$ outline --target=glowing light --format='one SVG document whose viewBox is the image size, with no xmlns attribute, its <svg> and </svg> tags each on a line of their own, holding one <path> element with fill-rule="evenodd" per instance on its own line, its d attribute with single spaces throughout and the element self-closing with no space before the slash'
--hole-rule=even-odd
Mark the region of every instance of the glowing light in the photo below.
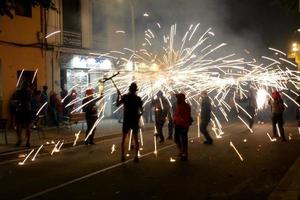
<svg viewBox="0 0 300 200">
<path fill-rule="evenodd" d="M 34 161 L 35 161 L 35 159 L 40 150 L 42 149 L 43 145 L 41 145 L 38 149 L 35 154 L 31 160 Z"/>
<path fill-rule="evenodd" d="M 123 30 L 118 30 L 114 33 L 122 33 L 124 34 L 127 33 Z"/>
<path fill-rule="evenodd" d="M 200 138 L 200 117 L 201 116 L 197 115 L 197 128 L 198 138 Z"/>
<path fill-rule="evenodd" d="M 144 143 L 143 142 L 143 136 L 142 129 L 139 129 L 139 132 L 141 141 L 141 145 L 142 147 Z"/>
<path fill-rule="evenodd" d="M 58 141 L 55 145 L 53 149 L 52 148 L 51 156 L 55 153 L 53 152 L 57 152 L 57 146 L 59 145 L 60 141 Z"/>
<path fill-rule="evenodd" d="M 266 90 L 264 89 L 259 89 L 257 92 L 256 98 L 257 108 L 259 109 L 263 109 L 266 102 L 267 96 L 268 94 Z"/>
<path fill-rule="evenodd" d="M 32 82 L 31 83 L 33 84 L 37 74 L 38 70 L 39 69 L 36 69 L 34 75 L 32 79 Z"/>
<path fill-rule="evenodd" d="M 253 132 L 253 131 L 245 121 L 239 116 L 238 117 L 245 125 L 249 130 L 252 134 Z"/>
<path fill-rule="evenodd" d="M 272 138 L 269 134 L 268 132 L 267 135 L 269 138 L 271 142 L 277 141 L 277 139 L 276 138 Z"/>
<path fill-rule="evenodd" d="M 52 36 L 61 32 L 60 30 L 56 31 L 55 31 L 51 33 L 49 33 L 48 36 L 47 34 L 45 38 L 47 39 Z"/>
<path fill-rule="evenodd" d="M 281 133 L 277 122 L 276 126 L 277 132 L 279 136 L 280 137 L 281 137 Z"/>
<path fill-rule="evenodd" d="M 149 17 L 149 14 L 148 13 L 144 13 L 143 16 L 145 17 Z"/>
<path fill-rule="evenodd" d="M 36 116 L 38 116 L 42 109 L 46 106 L 48 102 L 45 102 L 41 107 L 36 114 Z"/>
<path fill-rule="evenodd" d="M 157 154 L 157 148 L 156 135 L 154 135 L 154 154 L 158 155 Z"/>
<path fill-rule="evenodd" d="M 247 139 L 245 139 L 242 141 L 246 143 L 247 141 Z"/>
<path fill-rule="evenodd" d="M 170 162 L 176 162 L 176 160 L 171 157 L 170 158 Z"/>
<path fill-rule="evenodd" d="M 81 130 L 77 133 L 75 133 L 75 139 L 73 145 L 74 146 L 76 146 L 76 144 L 79 138 L 79 136 L 81 132 Z"/>
<path fill-rule="evenodd" d="M 130 130 L 129 138 L 128 147 L 129 152 L 131 149 L 132 135 L 132 130 Z"/>
<path fill-rule="evenodd" d="M 24 165 L 26 161 L 29 157 L 34 151 L 34 149 L 32 149 L 28 155 L 27 155 L 23 161 L 18 163 L 20 165 Z"/>
<path fill-rule="evenodd" d="M 24 70 L 23 68 L 18 79 L 16 86 L 17 88 L 19 85 L 19 83 L 21 79 L 24 72 Z"/>
<path fill-rule="evenodd" d="M 114 143 L 111 148 L 111 153 L 112 155 L 115 151 L 116 153 L 116 148 Z"/>
<path fill-rule="evenodd" d="M 234 145 L 230 140 L 230 145 L 235 151 L 239 157 L 241 161 L 245 160 L 243 158 Z"/>
<path fill-rule="evenodd" d="M 64 143 L 64 140 L 63 140 L 60 145 L 56 150 L 56 152 L 59 152 L 61 148 Z"/>
</svg>

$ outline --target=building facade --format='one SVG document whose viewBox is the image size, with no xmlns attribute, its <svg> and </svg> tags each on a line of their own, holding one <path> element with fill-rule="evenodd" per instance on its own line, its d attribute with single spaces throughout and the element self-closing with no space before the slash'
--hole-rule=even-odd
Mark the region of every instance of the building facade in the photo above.
<svg viewBox="0 0 300 200">
<path fill-rule="evenodd" d="M 16 1 L 16 9 L 12 11 L 14 18 L 12 19 L 6 16 L 0 16 L 0 117 L 4 118 L 8 118 L 9 114 L 9 101 L 14 91 L 21 85 L 24 80 L 35 85 L 39 90 L 46 82 L 46 52 L 43 44 L 45 31 L 44 25 L 45 11 L 38 7 L 31 8 L 30 1 Z"/>
</svg>

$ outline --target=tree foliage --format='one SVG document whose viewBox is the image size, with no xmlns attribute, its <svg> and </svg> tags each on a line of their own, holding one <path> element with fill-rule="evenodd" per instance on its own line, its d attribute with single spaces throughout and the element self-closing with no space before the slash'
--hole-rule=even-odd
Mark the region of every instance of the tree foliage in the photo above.
<svg viewBox="0 0 300 200">
<path fill-rule="evenodd" d="M 13 18 L 13 15 L 11 11 L 15 8 L 16 2 L 18 0 L 0 0 L 0 15 L 3 16 L 10 16 L 8 17 Z M 53 4 L 52 0 L 28 0 L 32 6 L 39 6 L 48 10 L 50 9 L 55 10 L 57 10 L 54 3 Z"/>
</svg>

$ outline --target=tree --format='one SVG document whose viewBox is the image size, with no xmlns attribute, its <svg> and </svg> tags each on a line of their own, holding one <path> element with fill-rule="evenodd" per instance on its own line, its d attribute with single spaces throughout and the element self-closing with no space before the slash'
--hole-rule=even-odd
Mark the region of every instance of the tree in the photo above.
<svg viewBox="0 0 300 200">
<path fill-rule="evenodd" d="M 0 0 L 0 15 L 3 16 L 10 16 L 8 17 L 13 18 L 13 16 L 11 12 L 15 7 L 16 3 L 17 0 Z M 57 10 L 54 3 L 53 4 L 52 0 L 28 0 L 33 7 L 38 6 L 39 6 L 45 9 L 50 10 L 48 9 Z"/>
</svg>

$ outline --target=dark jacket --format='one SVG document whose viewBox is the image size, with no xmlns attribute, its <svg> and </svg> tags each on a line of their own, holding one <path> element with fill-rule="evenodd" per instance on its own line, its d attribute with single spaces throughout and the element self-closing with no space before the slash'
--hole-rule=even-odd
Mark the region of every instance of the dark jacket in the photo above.
<svg viewBox="0 0 300 200">
<path fill-rule="evenodd" d="M 209 121 L 211 117 L 211 106 L 210 102 L 209 97 L 205 97 L 202 99 L 201 108 L 201 121 Z"/>
</svg>

